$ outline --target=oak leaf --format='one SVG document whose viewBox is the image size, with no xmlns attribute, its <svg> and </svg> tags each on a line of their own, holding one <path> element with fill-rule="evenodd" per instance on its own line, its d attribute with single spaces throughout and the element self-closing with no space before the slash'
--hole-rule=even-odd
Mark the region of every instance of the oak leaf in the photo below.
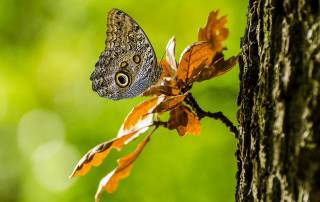
<svg viewBox="0 0 320 202">
<path fill-rule="evenodd" d="M 137 126 L 138 123 L 142 120 L 146 118 L 145 116 L 151 113 L 154 109 L 159 104 L 163 101 L 164 97 L 165 96 L 157 96 L 159 97 L 154 97 L 139 104 L 133 108 L 126 118 L 122 126 L 122 130 L 125 131 Z M 121 136 L 121 132 L 120 133 L 119 131 L 118 136 Z"/>
<path fill-rule="evenodd" d="M 135 131 L 122 136 L 105 142 L 98 145 L 93 148 L 83 156 L 75 167 L 71 175 L 70 174 L 70 178 L 76 176 L 82 176 L 89 172 L 92 166 L 96 166 L 95 167 L 99 166 L 108 155 L 112 149 L 114 149 L 121 150 L 127 141 L 133 137 L 134 136 L 141 133 L 142 128 L 141 130 Z"/>
<path fill-rule="evenodd" d="M 178 88 L 172 87 L 168 85 L 161 85 L 157 86 L 153 86 L 148 89 L 148 91 L 144 92 L 143 94 L 144 96 L 157 95 L 155 96 L 165 95 L 170 96 L 174 95 L 178 95 L 180 91 L 179 90 Z"/>
<path fill-rule="evenodd" d="M 150 134 L 140 143 L 138 145 L 135 151 L 123 157 L 118 160 L 118 166 L 101 180 L 97 191 L 95 197 L 96 202 L 98 202 L 100 197 L 100 196 L 104 190 L 110 193 L 112 193 L 117 187 L 120 180 L 129 176 L 131 170 L 134 162 L 143 150 L 146 144 L 149 142 L 151 134 Z"/>
<path fill-rule="evenodd" d="M 233 56 L 231 57 L 225 61 L 223 57 L 222 57 L 209 66 L 205 66 L 202 68 L 198 68 L 195 72 L 194 70 L 193 75 L 191 75 L 192 81 L 200 81 L 207 80 L 212 78 L 223 74 L 230 70 L 237 64 L 238 60 L 238 56 Z"/>
<path fill-rule="evenodd" d="M 172 77 L 172 73 L 170 67 L 170 66 L 167 61 L 166 59 L 162 59 L 159 63 L 160 67 L 161 65 L 162 70 L 160 78 L 162 79 L 166 78 L 170 78 Z"/>
<path fill-rule="evenodd" d="M 159 63 L 159 64 L 162 68 L 162 73 L 161 78 L 172 78 L 175 76 L 177 68 L 177 66 L 175 58 L 175 37 L 172 37 L 169 41 L 166 47 L 166 55 L 165 59 L 161 59 Z"/>
<path fill-rule="evenodd" d="M 219 11 L 211 11 L 208 17 L 207 23 L 205 27 L 200 29 L 198 33 L 198 40 L 201 41 L 206 41 L 210 43 L 212 47 L 211 47 L 213 51 L 217 52 L 221 52 L 223 49 L 222 45 L 222 41 L 226 39 L 227 38 L 229 33 L 227 28 L 225 28 L 225 25 L 227 21 L 227 17 L 225 16 L 218 18 Z"/>
<path fill-rule="evenodd" d="M 162 113 L 171 110 L 176 107 L 180 105 L 186 97 L 187 93 L 185 94 L 174 96 L 165 96 L 164 100 L 156 107 L 154 109 L 152 112 L 155 113 Z"/>
<path fill-rule="evenodd" d="M 180 91 L 178 87 L 176 86 L 175 77 L 177 69 L 177 64 L 175 60 L 175 37 L 172 37 L 169 41 L 166 47 L 166 56 L 165 58 L 160 60 L 159 65 L 161 66 L 162 70 L 162 74 L 161 74 L 159 82 L 152 86 L 143 93 L 143 96 L 147 96 L 154 95 L 158 96 L 161 95 L 168 95 L 166 96 L 174 95 L 178 95 Z"/>
<path fill-rule="evenodd" d="M 169 66 L 170 70 L 169 70 L 171 75 L 174 76 L 177 70 L 177 66 L 175 58 L 175 48 L 176 44 L 175 37 L 172 37 L 169 41 L 166 47 L 166 60 Z"/>
<path fill-rule="evenodd" d="M 198 38 L 199 42 L 194 43 L 184 50 L 180 58 L 178 66 L 177 75 L 178 85 L 181 89 L 186 86 L 191 86 L 193 82 L 206 80 L 220 75 L 228 71 L 235 65 L 237 61 L 237 57 L 232 57 L 225 62 L 222 52 L 223 51 L 222 42 L 227 38 L 228 34 L 228 29 L 224 27 L 227 21 L 226 16 L 218 17 L 219 11 L 214 11 L 209 14 L 207 23 L 205 27 L 200 29 L 198 33 Z"/>
<path fill-rule="evenodd" d="M 199 135 L 201 130 L 200 127 L 200 123 L 199 119 L 188 107 L 184 106 L 179 106 L 171 111 L 169 120 L 167 126 L 170 129 L 176 129 L 179 135 L 183 136 L 187 134 Z"/>
<path fill-rule="evenodd" d="M 193 73 L 195 70 L 196 72 L 198 68 L 201 68 L 212 63 L 212 59 L 213 59 L 215 53 L 211 48 L 211 44 L 210 44 L 206 42 L 196 42 L 190 46 L 185 49 L 181 55 L 177 72 L 177 79 L 180 86 L 181 86 L 185 83 L 186 83 Z"/>
</svg>

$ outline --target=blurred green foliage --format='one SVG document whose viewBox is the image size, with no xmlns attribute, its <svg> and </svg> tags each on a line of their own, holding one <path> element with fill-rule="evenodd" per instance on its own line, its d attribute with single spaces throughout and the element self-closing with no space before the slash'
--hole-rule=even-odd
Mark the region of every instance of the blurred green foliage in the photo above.
<svg viewBox="0 0 320 202">
<path fill-rule="evenodd" d="M 76 163 L 85 152 L 97 144 L 114 137 L 123 120 L 132 107 L 145 98 L 128 99 L 115 102 L 98 97 L 91 89 L 89 76 L 100 53 L 104 49 L 106 13 L 113 7 L 119 8 L 130 14 L 140 25 L 148 35 L 159 58 L 164 54 L 166 42 L 175 34 L 177 41 L 177 56 L 189 44 L 196 40 L 198 28 L 205 25 L 209 11 L 219 9 L 222 15 L 228 15 L 228 26 L 230 34 L 225 44 L 228 48 L 226 56 L 234 55 L 239 52 L 240 37 L 243 35 L 247 2 L 243 0 L 225 0 L 221 1 L 199 0 L 174 0 L 158 1 L 136 0 L 108 0 L 103 1 L 83 0 L 56 1 L 42 0 L 1 0 L 0 5 L 0 159 L 0 202 L 57 202 L 72 201 L 83 202 L 92 201 L 100 179 L 115 167 L 117 158 L 133 149 L 136 142 L 120 153 L 113 151 L 101 167 L 95 168 L 86 176 L 71 180 L 67 178 Z M 120 182 L 118 190 L 110 195 L 103 195 L 102 201 L 158 202 L 193 201 L 208 202 L 234 201 L 236 162 L 235 156 L 236 140 L 220 122 L 206 119 L 202 121 L 202 133 L 199 137 L 189 136 L 181 138 L 175 132 L 162 129 L 157 131 L 135 164 L 130 177 Z M 238 89 L 238 66 L 225 75 L 193 86 L 192 92 L 202 107 L 213 112 L 221 110 L 235 122 L 236 112 L 236 101 Z"/>
</svg>

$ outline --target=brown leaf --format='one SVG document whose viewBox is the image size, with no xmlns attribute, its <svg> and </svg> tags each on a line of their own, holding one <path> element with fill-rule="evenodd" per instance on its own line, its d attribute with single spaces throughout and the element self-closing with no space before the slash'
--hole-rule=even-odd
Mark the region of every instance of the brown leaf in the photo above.
<svg viewBox="0 0 320 202">
<path fill-rule="evenodd" d="M 193 71 L 195 71 L 199 68 L 203 67 L 206 64 L 211 64 L 213 58 L 216 52 L 211 49 L 211 44 L 210 44 L 206 42 L 196 42 L 189 47 L 185 49 L 181 55 L 177 72 L 177 79 L 179 84 L 180 82 L 180 86 L 190 78 L 193 73 Z"/>
<path fill-rule="evenodd" d="M 166 47 L 166 58 L 161 60 L 159 63 L 159 64 L 162 68 L 162 72 L 161 77 L 163 79 L 167 77 L 170 78 L 174 78 L 176 73 L 177 67 L 177 65 L 175 59 L 175 37 L 172 37 L 169 41 Z"/>
<path fill-rule="evenodd" d="M 135 107 L 133 109 L 128 115 L 125 120 L 122 126 L 122 130 L 119 131 L 126 131 L 132 128 L 136 127 L 136 126 L 141 120 L 145 120 L 147 114 L 150 114 L 153 110 L 164 98 L 163 96 L 161 97 L 155 97 L 145 101 L 139 104 Z M 119 137 L 121 132 L 119 132 L 118 135 Z"/>
<path fill-rule="evenodd" d="M 228 33 L 228 29 L 224 27 L 227 21 L 226 16 L 218 17 L 218 11 L 210 12 L 207 23 L 205 28 L 200 28 L 198 35 L 199 42 L 193 44 L 184 50 L 180 58 L 177 73 L 178 88 L 182 88 L 193 83 L 196 79 L 198 81 L 203 80 L 219 75 L 225 72 L 231 68 L 229 64 L 225 64 L 225 68 L 219 69 L 214 68 L 212 64 L 215 63 L 215 60 L 220 58 L 221 53 L 223 49 L 222 44 L 223 40 L 227 39 Z M 200 76 L 201 72 L 203 72 L 203 77 Z"/>
<path fill-rule="evenodd" d="M 159 63 L 159 65 L 160 65 L 162 69 L 161 76 L 160 75 L 161 80 L 162 80 L 167 77 L 171 78 L 172 74 L 170 66 L 167 61 L 166 59 L 162 59 Z"/>
<path fill-rule="evenodd" d="M 153 113 L 162 113 L 170 110 L 176 107 L 182 103 L 187 94 L 182 94 L 184 95 L 170 96 L 165 96 L 164 100 L 151 112 Z"/>
<path fill-rule="evenodd" d="M 169 41 L 166 47 L 166 58 L 168 65 L 169 63 L 170 70 L 172 77 L 175 75 L 177 68 L 177 66 L 175 58 L 175 45 L 176 47 L 175 37 L 172 37 Z"/>
<path fill-rule="evenodd" d="M 211 65 L 204 68 L 198 69 L 201 71 L 197 72 L 194 72 L 194 75 L 192 75 L 192 80 L 197 81 L 201 81 L 213 78 L 214 77 L 221 75 L 229 71 L 230 70 L 237 64 L 238 60 L 238 56 L 234 56 L 230 57 L 226 62 L 223 57 L 222 57 L 215 62 Z"/>
<path fill-rule="evenodd" d="M 125 143 L 134 136 L 141 133 L 142 129 L 127 134 L 117 138 L 108 141 L 100 144 L 96 146 L 84 155 L 78 163 L 70 176 L 70 178 L 76 176 L 82 176 L 89 172 L 92 166 L 96 166 L 95 167 L 99 166 L 102 162 L 107 156 L 110 152 L 112 148 L 113 149 L 121 150 Z"/>
<path fill-rule="evenodd" d="M 97 191 L 95 197 L 96 202 L 98 202 L 101 194 L 104 190 L 110 193 L 111 193 L 116 190 L 117 187 L 120 180 L 127 177 L 129 175 L 134 162 L 143 150 L 146 144 L 149 142 L 151 134 L 150 134 L 138 145 L 135 151 L 125 156 L 118 160 L 118 166 L 101 180 Z"/>
<path fill-rule="evenodd" d="M 120 129 L 117 138 L 111 140 L 98 145 L 89 151 L 78 163 L 70 176 L 71 177 L 76 176 L 80 176 L 84 175 L 89 172 L 92 166 L 99 166 L 109 153 L 113 149 L 121 150 L 124 145 L 138 137 L 142 133 L 146 131 L 153 123 L 153 115 L 151 112 L 157 105 L 164 100 L 164 96 L 160 97 L 157 97 L 147 100 L 135 107 L 125 120 L 124 123 Z"/>
<path fill-rule="evenodd" d="M 183 136 L 187 134 L 199 135 L 201 130 L 200 129 L 200 122 L 198 118 L 188 107 L 184 106 L 179 106 L 171 111 L 170 113 L 170 117 L 167 125 L 169 129 L 176 129 L 179 135 Z"/>
<path fill-rule="evenodd" d="M 180 91 L 179 89 L 174 86 L 164 85 L 160 85 L 156 86 L 153 86 L 148 89 L 148 90 L 143 93 L 144 96 L 157 95 L 155 96 L 165 95 L 170 96 L 174 95 L 178 95 Z"/>
<path fill-rule="evenodd" d="M 222 41 L 226 39 L 228 36 L 228 29 L 224 27 L 227 21 L 227 17 L 225 16 L 218 18 L 219 11 L 213 11 L 209 14 L 207 22 L 206 27 L 200 29 L 198 33 L 198 40 L 201 41 L 205 41 L 209 42 L 212 46 L 212 50 L 216 52 L 221 52 L 223 49 L 222 45 Z"/>
</svg>

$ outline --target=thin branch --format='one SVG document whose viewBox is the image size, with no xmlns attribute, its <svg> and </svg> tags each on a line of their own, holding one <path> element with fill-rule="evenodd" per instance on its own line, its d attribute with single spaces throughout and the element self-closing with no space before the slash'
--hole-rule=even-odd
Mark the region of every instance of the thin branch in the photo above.
<svg viewBox="0 0 320 202">
<path fill-rule="evenodd" d="M 159 126 L 163 126 L 163 127 L 167 128 L 167 122 L 161 121 L 154 121 L 153 124 L 155 127 L 155 129 L 159 127 Z"/>
<path fill-rule="evenodd" d="M 228 127 L 231 132 L 234 133 L 235 137 L 238 138 L 239 132 L 237 128 L 221 111 L 213 113 L 211 112 L 205 112 L 204 117 L 208 117 L 218 120 L 218 119 L 223 123 L 224 123 L 225 126 Z"/>
<path fill-rule="evenodd" d="M 188 105 L 190 105 L 200 119 L 204 118 L 205 117 L 209 117 L 214 119 L 219 120 L 234 134 L 236 138 L 238 138 L 239 132 L 236 126 L 220 111 L 218 112 L 214 112 L 204 111 L 199 105 L 192 95 L 193 94 L 189 93 L 186 98 L 185 100 Z"/>
</svg>

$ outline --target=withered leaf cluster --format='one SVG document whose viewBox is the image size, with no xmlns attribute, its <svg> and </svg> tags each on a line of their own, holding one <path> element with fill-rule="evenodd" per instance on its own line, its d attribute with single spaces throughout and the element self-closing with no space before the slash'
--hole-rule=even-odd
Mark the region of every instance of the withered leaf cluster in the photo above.
<svg viewBox="0 0 320 202">
<path fill-rule="evenodd" d="M 222 52 L 224 48 L 221 43 L 228 37 L 228 30 L 225 26 L 227 20 L 226 16 L 218 17 L 218 11 L 214 11 L 209 14 L 207 23 L 205 27 L 200 29 L 198 33 L 198 41 L 192 44 L 185 49 L 177 62 L 175 56 L 175 37 L 171 38 L 168 43 L 166 49 L 166 57 L 159 62 L 163 70 L 161 78 L 157 84 L 149 88 L 143 95 L 152 97 L 135 106 L 125 119 L 120 129 L 116 138 L 100 144 L 96 146 L 83 156 L 74 169 L 70 177 L 86 175 L 92 166 L 99 166 L 108 155 L 112 149 L 120 150 L 127 144 L 131 142 L 144 133 L 152 126 L 153 129 L 137 147 L 135 151 L 117 160 L 119 165 L 101 180 L 95 198 L 98 202 L 102 191 L 112 192 L 116 189 L 119 181 L 128 176 L 134 162 L 143 150 L 145 146 L 149 141 L 155 129 L 161 126 L 177 131 L 181 137 L 187 134 L 200 135 L 200 117 L 192 107 L 185 102 L 193 83 L 205 80 L 218 76 L 230 70 L 237 62 L 237 56 L 225 60 Z M 165 112 L 169 112 L 169 119 L 164 122 L 158 119 Z"/>
</svg>

